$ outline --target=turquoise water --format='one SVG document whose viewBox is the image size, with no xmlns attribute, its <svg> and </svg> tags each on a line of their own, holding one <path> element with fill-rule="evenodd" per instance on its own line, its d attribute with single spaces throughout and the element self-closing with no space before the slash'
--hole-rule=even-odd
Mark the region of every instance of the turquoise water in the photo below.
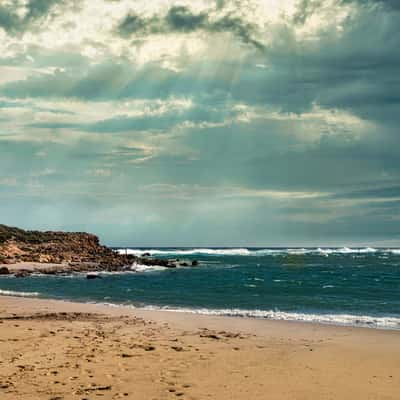
<svg viewBox="0 0 400 400">
<path fill-rule="evenodd" d="M 400 250 L 394 249 L 216 249 L 163 249 L 136 249 L 120 250 L 138 254 L 149 252 L 156 257 L 178 258 L 182 261 L 200 260 L 199 267 L 182 267 L 175 269 L 151 268 L 138 265 L 132 267 L 136 272 L 102 274 L 103 279 L 87 280 L 85 275 L 53 276 L 36 275 L 26 278 L 0 277 L 0 293 L 80 301 L 130 305 L 140 307 L 194 312 L 198 313 L 323 322 L 327 323 L 400 329 Z"/>
</svg>

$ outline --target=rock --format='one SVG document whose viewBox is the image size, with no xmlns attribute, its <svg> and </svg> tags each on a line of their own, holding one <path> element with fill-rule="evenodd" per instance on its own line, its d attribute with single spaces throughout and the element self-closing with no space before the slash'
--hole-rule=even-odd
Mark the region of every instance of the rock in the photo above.
<svg viewBox="0 0 400 400">
<path fill-rule="evenodd" d="M 29 276 L 30 274 L 26 271 L 21 271 L 17 272 L 13 275 L 17 278 L 24 278 Z"/>
<path fill-rule="evenodd" d="M 218 340 L 221 338 L 215 334 L 211 333 L 204 333 L 206 334 L 201 334 L 200 337 L 204 338 L 208 338 Z"/>
<path fill-rule="evenodd" d="M 0 270 L 0 275 L 9 275 L 10 273 L 9 269 L 6 267 L 1 267 Z"/>
<path fill-rule="evenodd" d="M 182 266 L 186 267 L 190 265 L 186 262 L 183 262 L 178 265 Z"/>
<path fill-rule="evenodd" d="M 193 260 L 191 264 L 193 266 L 198 266 L 199 264 L 199 262 L 197 260 Z"/>
<path fill-rule="evenodd" d="M 120 254 L 114 250 L 100 244 L 99 238 L 92 234 L 81 232 L 28 231 L 0 224 L 0 265 L 4 265 L 19 262 L 34 262 L 43 264 L 42 268 L 39 264 L 36 271 L 47 274 L 60 274 L 74 272 L 83 272 L 92 273 L 96 271 L 122 271 L 135 263 L 146 265 L 161 266 L 171 268 L 177 267 L 168 260 L 152 258 L 150 252 L 145 252 L 141 258 L 132 254 Z M 47 263 L 56 264 L 53 269 L 46 266 Z M 87 279 L 95 279 L 91 277 Z"/>
<path fill-rule="evenodd" d="M 90 280 L 97 279 L 102 279 L 102 277 L 100 275 L 96 274 L 87 274 L 86 277 L 86 279 Z"/>
</svg>

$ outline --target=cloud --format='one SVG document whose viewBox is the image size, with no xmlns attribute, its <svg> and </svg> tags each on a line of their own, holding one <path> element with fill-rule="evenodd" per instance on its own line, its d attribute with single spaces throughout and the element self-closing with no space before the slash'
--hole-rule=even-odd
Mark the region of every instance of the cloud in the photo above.
<svg viewBox="0 0 400 400">
<path fill-rule="evenodd" d="M 299 0 L 297 4 L 297 8 L 295 13 L 293 15 L 293 23 L 302 25 L 306 23 L 308 19 L 318 12 L 318 11 L 326 6 L 323 0 Z M 361 7 L 372 8 L 370 7 L 378 6 L 383 7 L 387 11 L 400 10 L 400 2 L 397 0 L 334 0 L 333 5 L 339 8 L 344 5 L 357 5 Z"/>
<path fill-rule="evenodd" d="M 218 33 L 229 32 L 235 36 L 244 43 L 252 45 L 259 50 L 263 50 L 265 46 L 258 40 L 254 37 L 257 31 L 255 26 L 239 17 L 231 14 L 212 16 L 210 12 L 201 12 L 195 13 L 185 6 L 173 6 L 163 15 L 155 15 L 146 18 L 136 14 L 130 13 L 119 23 L 116 30 L 123 37 L 130 37 L 134 34 L 144 36 L 152 34 L 175 33 L 190 33 L 198 31 L 202 31 L 212 33 Z"/>
<path fill-rule="evenodd" d="M 380 5 L 388 8 L 389 9 L 396 10 L 400 10 L 400 5 L 399 1 L 395 0 L 341 0 L 341 3 L 345 4 L 346 3 L 356 3 L 363 6 Z"/>
<path fill-rule="evenodd" d="M 29 125 L 34 128 L 55 129 L 74 129 L 88 132 L 111 133 L 139 131 L 148 132 L 162 131 L 167 132 L 172 128 L 186 123 L 197 124 L 208 124 L 223 123 L 225 119 L 233 116 L 237 113 L 233 111 L 228 112 L 224 110 L 214 108 L 203 105 L 197 105 L 187 108 L 183 106 L 164 110 L 161 108 L 164 106 L 168 107 L 168 100 L 166 100 L 159 109 L 150 110 L 135 116 L 118 115 L 111 118 L 103 119 L 90 123 L 64 122 L 40 122 Z"/>
<path fill-rule="evenodd" d="M 314 103 L 326 108 L 348 110 L 363 118 L 385 124 L 396 123 L 400 84 L 397 72 L 400 65 L 400 34 L 398 28 L 400 21 L 400 13 L 387 11 L 380 8 L 361 9 L 348 19 L 340 32 L 331 31 L 331 24 L 313 40 L 302 40 L 295 36 L 295 27 L 285 26 L 271 32 L 271 43 L 258 55 L 243 53 L 237 49 L 233 52 L 227 52 L 212 58 L 212 45 L 197 57 L 186 56 L 176 60 L 178 69 L 170 69 L 161 62 L 149 62 L 143 65 L 136 64 L 134 60 L 122 57 L 109 57 L 92 64 L 88 59 L 64 52 L 64 58 L 56 51 L 52 57 L 49 53 L 42 59 L 48 63 L 64 62 L 66 67 L 47 74 L 34 73 L 24 79 L 0 85 L 0 93 L 11 98 L 37 97 L 48 98 L 76 98 L 85 100 L 146 99 L 177 97 L 194 98 L 196 102 L 222 103 L 223 102 L 268 105 L 282 112 L 304 113 L 312 109 Z M 201 12 L 188 14 L 198 16 L 195 20 L 187 18 L 185 11 L 184 18 L 166 23 L 166 17 L 147 17 L 146 23 L 136 22 L 127 31 L 140 33 L 155 30 L 159 32 L 163 29 L 199 29 L 204 26 L 210 27 L 211 17 Z M 232 21 L 220 18 L 213 21 L 214 29 L 221 29 Z M 371 26 L 376 27 L 372 35 Z M 266 65 L 259 69 L 258 64 Z"/>
<path fill-rule="evenodd" d="M 64 4 L 65 0 L 29 0 L 24 7 L 25 7 L 25 13 L 21 17 L 19 12 L 21 7 L 15 0 L 9 5 L 0 5 L 0 26 L 8 33 L 12 35 L 26 31 L 32 24 L 42 20 L 47 17 L 54 6 Z"/>
<path fill-rule="evenodd" d="M 370 201 L 372 200 L 384 202 L 386 205 L 392 203 L 386 203 L 386 201 L 392 199 L 398 202 L 400 207 L 400 185 L 381 186 L 381 182 L 378 182 L 378 187 L 340 192 L 332 196 L 333 198 L 352 199 L 357 199 L 365 201 Z"/>
<path fill-rule="evenodd" d="M 329 239 L 343 245 L 343 238 L 361 241 L 398 238 L 400 164 L 399 149 L 400 65 L 400 17 L 396 1 L 316 0 L 297 2 L 297 10 L 270 19 L 262 6 L 278 2 L 222 1 L 206 9 L 189 6 L 170 6 L 161 11 L 159 2 L 85 0 L 81 10 L 59 13 L 70 1 L 30 1 L 24 13 L 1 1 L 0 24 L 9 34 L 1 33 L 0 75 L 8 77 L 0 85 L 0 207 L 2 220 L 17 225 L 31 224 L 33 228 L 87 229 L 98 232 L 109 243 L 192 245 L 275 244 L 315 245 Z M 124 228 L 110 230 L 116 223 Z M 255 11 L 245 5 L 259 6 Z"/>
<path fill-rule="evenodd" d="M 304 24 L 310 16 L 312 16 L 317 9 L 321 7 L 322 3 L 322 0 L 300 0 L 298 3 L 296 11 L 293 16 L 293 22 L 296 24 Z"/>
</svg>

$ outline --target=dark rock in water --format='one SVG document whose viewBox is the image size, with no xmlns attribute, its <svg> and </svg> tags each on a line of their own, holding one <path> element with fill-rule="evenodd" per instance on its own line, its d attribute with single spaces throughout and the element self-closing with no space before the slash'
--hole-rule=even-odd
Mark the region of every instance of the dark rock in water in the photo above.
<svg viewBox="0 0 400 400">
<path fill-rule="evenodd" d="M 176 266 L 171 260 L 161 259 L 157 259 L 149 258 L 151 259 L 146 258 L 142 258 L 138 260 L 140 264 L 142 264 L 148 266 L 159 266 L 167 268 L 176 268 Z"/>
<path fill-rule="evenodd" d="M 197 260 L 193 260 L 191 264 L 193 266 L 198 266 L 199 264 L 199 262 Z"/>
<path fill-rule="evenodd" d="M 100 275 L 96 274 L 87 274 L 86 279 L 90 280 L 97 279 L 102 279 L 102 277 Z"/>
<path fill-rule="evenodd" d="M 19 271 L 21 272 L 16 272 L 14 276 L 17 278 L 24 278 L 29 276 L 30 274 L 26 271 Z"/>
<path fill-rule="evenodd" d="M 186 262 L 183 262 L 178 265 L 182 266 L 186 267 L 190 265 Z"/>
<path fill-rule="evenodd" d="M 0 275 L 6 275 L 10 274 L 10 272 L 8 268 L 6 267 L 1 267 L 0 270 Z"/>
<path fill-rule="evenodd" d="M 145 257 L 150 257 L 151 255 L 151 254 L 147 252 L 145 253 L 144 253 L 140 256 Z"/>
</svg>

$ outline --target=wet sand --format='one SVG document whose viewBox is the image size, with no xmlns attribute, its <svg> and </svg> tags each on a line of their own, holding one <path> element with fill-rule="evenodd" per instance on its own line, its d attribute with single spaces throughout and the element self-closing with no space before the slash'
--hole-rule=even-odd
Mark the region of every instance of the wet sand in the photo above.
<svg viewBox="0 0 400 400">
<path fill-rule="evenodd" d="M 336 327 L 324 325 L 196 315 L 180 313 L 135 310 L 127 308 L 0 296 L 0 399 L 5 400 L 120 399 L 221 399 L 394 399 L 400 399 L 400 332 L 361 328 Z"/>
<path fill-rule="evenodd" d="M 7 267 L 10 272 L 10 273 L 14 273 L 22 271 L 27 271 L 32 272 L 39 271 L 43 271 L 61 268 L 65 268 L 69 267 L 69 263 L 63 263 L 59 264 L 53 263 L 26 262 L 17 262 L 19 263 L 5 264 L 4 267 Z"/>
</svg>

